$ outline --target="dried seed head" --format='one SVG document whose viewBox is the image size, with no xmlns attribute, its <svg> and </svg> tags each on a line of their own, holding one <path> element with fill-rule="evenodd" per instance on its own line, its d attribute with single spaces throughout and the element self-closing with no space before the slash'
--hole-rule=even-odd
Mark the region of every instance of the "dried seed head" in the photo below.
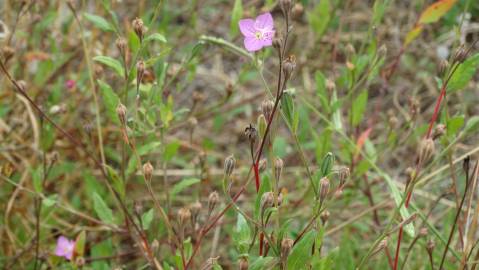
<svg viewBox="0 0 479 270">
<path fill-rule="evenodd" d="M 211 213 L 219 202 L 219 196 L 218 192 L 214 191 L 212 192 L 211 192 L 208 198 L 208 205 L 209 213 Z"/>
<path fill-rule="evenodd" d="M 281 9 L 285 17 L 289 16 L 289 14 L 292 8 L 292 0 L 280 0 L 279 3 Z"/>
<path fill-rule="evenodd" d="M 286 80 L 290 79 L 290 78 L 296 67 L 296 58 L 294 55 L 290 55 L 288 58 L 283 61 L 283 70 L 284 76 Z"/>
<path fill-rule="evenodd" d="M 224 173 L 226 177 L 230 177 L 231 176 L 233 172 L 235 167 L 235 163 L 236 161 L 233 155 L 231 155 L 227 157 L 224 162 Z"/>
<path fill-rule="evenodd" d="M 144 176 L 147 181 L 151 181 L 154 169 L 154 168 L 150 162 L 148 162 L 143 165 L 143 172 Z"/>
<path fill-rule="evenodd" d="M 433 136 L 433 140 L 435 140 L 439 138 L 446 133 L 446 126 L 443 124 L 438 124 L 435 129 L 432 138 Z"/>
<path fill-rule="evenodd" d="M 323 202 L 327 196 L 328 194 L 330 185 L 329 180 L 327 177 L 322 177 L 320 181 L 320 192 L 319 196 L 320 202 Z"/>
<path fill-rule="evenodd" d="M 126 126 L 126 122 L 127 108 L 121 103 L 119 103 L 116 109 L 116 112 L 121 124 L 124 126 Z"/>
<path fill-rule="evenodd" d="M 384 43 L 378 50 L 377 55 L 378 53 L 378 58 L 381 59 L 385 57 L 386 57 L 387 53 L 387 47 Z"/>
<path fill-rule="evenodd" d="M 468 52 L 466 49 L 464 44 L 463 44 L 459 46 L 459 47 L 456 51 L 453 59 L 454 61 L 455 62 L 462 63 L 466 60 Z"/>
<path fill-rule="evenodd" d="M 12 58 L 15 52 L 15 51 L 12 47 L 8 46 L 4 46 L 6 47 L 3 47 L 2 52 L 3 58 L 4 56 L 4 61 L 7 62 Z"/>
<path fill-rule="evenodd" d="M 339 170 L 338 175 L 339 173 L 339 183 L 340 187 L 343 187 L 345 184 L 347 180 L 350 176 L 350 169 L 347 167 L 341 167 Z"/>
<path fill-rule="evenodd" d="M 249 269 L 249 265 L 248 260 L 246 257 L 241 257 L 239 260 L 239 270 L 247 270 Z"/>
<path fill-rule="evenodd" d="M 273 206 L 274 202 L 274 196 L 273 192 L 266 192 L 262 195 L 260 203 L 261 209 L 265 209 Z"/>
<path fill-rule="evenodd" d="M 280 179 L 284 164 L 283 160 L 281 158 L 277 157 L 275 160 L 274 165 L 274 176 L 277 182 Z"/>
<path fill-rule="evenodd" d="M 321 213 L 320 218 L 321 220 L 323 225 L 328 221 L 330 216 L 330 212 L 327 210 L 325 210 Z"/>
<path fill-rule="evenodd" d="M 433 239 L 432 239 L 428 240 L 428 241 L 426 245 L 426 250 L 427 250 L 429 254 L 433 254 L 432 253 L 435 247 L 435 243 Z"/>
<path fill-rule="evenodd" d="M 249 126 L 245 128 L 245 134 L 252 145 L 256 142 L 258 135 L 258 133 L 255 127 L 251 124 Z"/>
<path fill-rule="evenodd" d="M 294 240 L 289 238 L 283 238 L 281 242 L 281 257 L 284 261 L 287 258 L 294 244 Z"/>
<path fill-rule="evenodd" d="M 179 221 L 180 225 L 183 225 L 190 220 L 191 216 L 191 212 L 189 208 L 185 207 L 182 207 L 178 212 Z"/>
<path fill-rule="evenodd" d="M 120 52 L 121 55 L 124 56 L 126 51 L 127 46 L 127 42 L 123 37 L 119 37 L 119 39 L 118 37 L 115 43 Z"/>
<path fill-rule="evenodd" d="M 419 146 L 418 163 L 423 165 L 427 164 L 432 157 L 435 151 L 435 145 L 433 139 L 429 138 L 424 138 L 421 142 Z"/>
<path fill-rule="evenodd" d="M 145 33 L 146 35 L 147 29 L 144 25 L 143 21 L 141 19 L 137 18 L 132 22 L 133 28 L 136 34 L 140 40 L 142 43 Z"/>
<path fill-rule="evenodd" d="M 261 109 L 263 114 L 267 120 L 269 120 L 271 116 L 274 106 L 274 102 L 271 100 L 264 100 L 261 105 Z"/>
</svg>

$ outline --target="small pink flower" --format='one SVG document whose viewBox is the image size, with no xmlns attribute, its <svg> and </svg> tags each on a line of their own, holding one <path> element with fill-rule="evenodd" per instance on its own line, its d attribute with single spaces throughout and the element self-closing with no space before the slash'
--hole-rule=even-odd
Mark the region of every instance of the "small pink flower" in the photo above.
<svg viewBox="0 0 479 270">
<path fill-rule="evenodd" d="M 265 13 L 258 16 L 255 20 L 251 19 L 243 19 L 239 21 L 239 27 L 241 32 L 244 36 L 244 45 L 247 50 L 251 52 L 258 51 L 264 47 L 271 46 L 274 35 L 275 34 L 273 18 L 270 13 Z"/>
<path fill-rule="evenodd" d="M 55 255 L 62 257 L 64 257 L 68 260 L 71 260 L 73 256 L 74 246 L 75 248 L 75 242 L 74 240 L 70 240 L 64 236 L 60 236 L 57 241 L 57 243 L 55 251 Z"/>
<path fill-rule="evenodd" d="M 66 88 L 70 90 L 74 88 L 76 84 L 76 82 L 75 81 L 70 79 L 71 80 L 67 80 L 65 83 Z"/>
</svg>

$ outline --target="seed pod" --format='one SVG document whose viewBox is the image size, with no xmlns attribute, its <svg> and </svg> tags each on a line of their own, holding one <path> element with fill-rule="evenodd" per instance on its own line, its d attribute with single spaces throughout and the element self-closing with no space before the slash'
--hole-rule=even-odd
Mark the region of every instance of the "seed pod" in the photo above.
<svg viewBox="0 0 479 270">
<path fill-rule="evenodd" d="M 245 128 L 245 134 L 252 145 L 256 142 L 258 135 L 258 133 L 255 127 L 251 124 L 249 126 Z"/>
<path fill-rule="evenodd" d="M 339 170 L 339 183 L 340 187 L 343 187 L 345 184 L 347 180 L 350 176 L 350 171 L 348 167 L 341 167 Z"/>
<path fill-rule="evenodd" d="M 12 58 L 15 53 L 15 51 L 12 47 L 8 46 L 4 46 L 6 47 L 3 47 L 2 52 L 5 62 L 7 62 Z"/>
<path fill-rule="evenodd" d="M 426 227 L 422 227 L 424 228 L 421 228 L 419 232 L 419 236 L 424 237 L 425 235 L 426 237 L 428 233 L 428 229 Z"/>
<path fill-rule="evenodd" d="M 294 240 L 293 240 L 289 238 L 283 238 L 281 242 L 281 257 L 284 261 L 287 258 L 294 244 Z"/>
<path fill-rule="evenodd" d="M 275 160 L 274 165 L 274 176 L 277 182 L 279 180 L 281 176 L 284 164 L 283 160 L 281 158 L 277 157 Z"/>
<path fill-rule="evenodd" d="M 285 17 L 289 16 L 290 10 L 291 12 L 292 4 L 292 0 L 280 0 L 279 3 L 281 9 Z"/>
<path fill-rule="evenodd" d="M 137 216 L 141 216 L 143 213 L 143 205 L 141 201 L 135 200 L 134 203 L 134 209 L 135 213 Z"/>
<path fill-rule="evenodd" d="M 121 124 L 124 126 L 126 126 L 126 118 L 127 110 L 125 106 L 121 103 L 119 103 L 116 109 L 116 112 Z"/>
<path fill-rule="evenodd" d="M 17 84 L 20 89 L 20 90 L 25 91 L 27 86 L 27 84 L 24 80 L 20 80 L 16 82 L 18 83 Z"/>
<path fill-rule="evenodd" d="M 327 177 L 322 177 L 320 181 L 320 187 L 319 198 L 320 202 L 323 202 L 326 198 L 328 194 L 330 185 L 329 180 Z"/>
<path fill-rule="evenodd" d="M 138 61 L 136 65 L 137 71 L 137 83 L 138 87 L 140 85 L 142 80 L 145 73 L 145 63 L 142 61 Z"/>
<path fill-rule="evenodd" d="M 438 66 L 438 72 L 439 76 L 444 76 L 449 66 L 449 62 L 445 59 L 444 59 L 442 60 L 441 60 Z"/>
<path fill-rule="evenodd" d="M 150 162 L 148 162 L 143 165 L 143 173 L 147 181 L 151 181 L 154 169 L 154 168 Z"/>
<path fill-rule="evenodd" d="M 231 155 L 227 157 L 224 162 L 224 174 L 226 177 L 230 177 L 233 172 L 233 171 L 235 167 L 235 159 L 233 155 Z"/>
<path fill-rule="evenodd" d="M 267 167 L 267 165 L 268 163 L 266 158 L 264 158 L 260 160 L 258 165 L 258 169 L 260 172 L 264 171 Z"/>
<path fill-rule="evenodd" d="M 439 138 L 446 133 L 446 126 L 443 124 L 438 124 L 435 129 L 432 138 L 433 136 L 433 140 L 435 140 Z"/>
<path fill-rule="evenodd" d="M 464 44 L 463 44 L 456 50 L 453 60 L 454 58 L 454 62 L 462 63 L 466 60 L 468 52 L 467 51 Z"/>
<path fill-rule="evenodd" d="M 330 94 L 333 92 L 336 87 L 334 80 L 328 79 L 326 81 L 326 88 Z"/>
<path fill-rule="evenodd" d="M 427 164 L 433 155 L 435 151 L 435 146 L 434 141 L 430 138 L 426 138 L 421 141 L 421 142 L 419 146 L 418 162 L 423 165 Z"/>
<path fill-rule="evenodd" d="M 193 217 L 199 216 L 198 215 L 199 213 L 202 208 L 202 206 L 201 202 L 197 201 L 193 203 L 190 206 L 191 212 Z"/>
<path fill-rule="evenodd" d="M 426 245 L 426 250 L 427 250 L 429 254 L 433 254 L 432 253 L 435 247 L 435 243 L 433 239 L 432 239 L 428 240 L 428 241 Z"/>
</svg>

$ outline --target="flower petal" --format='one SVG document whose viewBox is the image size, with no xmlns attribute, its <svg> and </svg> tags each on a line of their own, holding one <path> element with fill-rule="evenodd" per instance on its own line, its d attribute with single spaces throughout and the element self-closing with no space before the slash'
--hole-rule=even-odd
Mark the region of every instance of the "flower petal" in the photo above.
<svg viewBox="0 0 479 270">
<path fill-rule="evenodd" d="M 241 19 L 238 24 L 241 32 L 245 37 L 254 37 L 255 35 L 256 30 L 254 27 L 255 21 L 251 19 Z"/>
<path fill-rule="evenodd" d="M 62 236 L 61 236 L 57 239 L 57 243 L 55 251 L 55 255 L 59 256 L 63 256 L 65 255 L 66 247 L 68 247 L 69 243 L 69 241 L 66 237 Z"/>
<path fill-rule="evenodd" d="M 265 13 L 258 16 L 255 21 L 254 27 L 258 29 L 267 30 L 272 30 L 274 27 L 274 22 L 271 13 Z"/>
<path fill-rule="evenodd" d="M 263 41 L 258 39 L 254 37 L 246 37 L 244 40 L 244 45 L 246 49 L 250 52 L 252 52 L 260 50 L 263 46 Z"/>
</svg>

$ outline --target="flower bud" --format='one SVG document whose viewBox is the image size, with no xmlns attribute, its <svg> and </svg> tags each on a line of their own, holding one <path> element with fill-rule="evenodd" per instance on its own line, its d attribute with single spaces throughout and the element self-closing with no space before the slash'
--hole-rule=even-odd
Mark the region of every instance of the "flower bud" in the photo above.
<svg viewBox="0 0 479 270">
<path fill-rule="evenodd" d="M 219 257 L 210 257 L 212 258 L 208 258 L 205 263 L 201 266 L 201 270 L 211 270 L 216 269 L 215 266 L 217 266 L 217 261 Z"/>
<path fill-rule="evenodd" d="M 438 72 L 439 76 L 444 76 L 449 66 L 449 62 L 445 59 L 442 59 L 439 64 L 438 68 Z"/>
<path fill-rule="evenodd" d="M 330 216 L 330 212 L 327 210 L 325 210 L 321 213 L 320 218 L 321 220 L 323 225 L 328 221 Z"/>
<path fill-rule="evenodd" d="M 433 133 L 433 137 L 432 135 L 433 140 L 435 140 L 439 138 L 446 133 L 446 126 L 443 124 L 438 124 L 435 129 Z"/>
<path fill-rule="evenodd" d="M 180 225 L 182 225 L 186 224 L 186 222 L 190 220 L 191 216 L 191 212 L 189 208 L 185 207 L 182 207 L 178 212 L 179 221 Z"/>
<path fill-rule="evenodd" d="M 320 187 L 319 198 L 320 202 L 323 202 L 327 196 L 328 194 L 330 185 L 329 180 L 327 177 L 322 177 L 320 181 Z"/>
<path fill-rule="evenodd" d="M 371 256 L 373 256 L 380 252 L 381 251 L 385 248 L 387 247 L 388 239 L 386 238 L 382 240 L 373 251 L 372 250 Z"/>
<path fill-rule="evenodd" d="M 265 170 L 267 167 L 267 165 L 268 163 L 266 158 L 262 158 L 259 162 L 258 166 L 258 170 L 261 172 Z"/>
<path fill-rule="evenodd" d="M 422 237 L 427 236 L 428 232 L 428 229 L 426 227 L 422 227 L 424 228 L 421 228 L 419 232 L 419 236 Z"/>
<path fill-rule="evenodd" d="M 264 115 L 262 114 L 258 116 L 257 123 L 259 135 L 260 137 L 264 137 L 265 133 L 266 133 L 267 121 Z"/>
<path fill-rule="evenodd" d="M 290 79 L 291 76 L 296 67 L 296 58 L 294 55 L 290 55 L 288 58 L 283 61 L 283 71 L 285 79 L 286 80 Z"/>
<path fill-rule="evenodd" d="M 283 238 L 281 242 L 281 257 L 284 261 L 287 258 L 294 244 L 294 240 L 293 240 L 289 238 Z"/>
<path fill-rule="evenodd" d="M 137 71 L 137 85 L 140 85 L 142 80 L 145 73 L 145 63 L 142 61 L 138 61 L 136 65 Z"/>
<path fill-rule="evenodd" d="M 75 261 L 75 265 L 78 267 L 82 268 L 85 265 L 85 261 L 86 262 L 84 257 L 82 256 L 80 256 L 76 258 Z"/>
<path fill-rule="evenodd" d="M 3 47 L 2 52 L 3 58 L 4 56 L 4 61 L 7 62 L 12 58 L 15 53 L 15 51 L 12 47 L 8 46 L 4 46 L 6 47 Z"/>
<path fill-rule="evenodd" d="M 261 105 L 261 109 L 263 114 L 267 120 L 270 120 L 274 106 L 274 102 L 271 100 L 264 100 Z"/>
<path fill-rule="evenodd" d="M 432 157 L 435 151 L 435 146 L 434 141 L 430 138 L 426 138 L 421 141 L 419 148 L 418 163 L 423 165 L 427 164 Z"/>
<path fill-rule="evenodd" d="M 297 3 L 293 6 L 292 11 L 292 15 L 294 19 L 298 19 L 298 20 L 303 16 L 304 12 L 304 7 L 301 3 Z"/>
<path fill-rule="evenodd" d="M 260 203 L 261 209 L 265 209 L 273 206 L 274 200 L 274 196 L 273 192 L 266 192 L 262 195 Z"/>
<path fill-rule="evenodd" d="M 202 206 L 201 202 L 197 201 L 193 203 L 190 206 L 191 212 L 193 216 L 194 217 L 198 216 L 199 213 L 202 208 Z"/>
<path fill-rule="evenodd" d="M 341 167 L 339 170 L 338 175 L 339 173 L 339 183 L 340 187 L 343 187 L 345 185 L 346 181 L 350 176 L 350 171 L 348 167 Z"/>
<path fill-rule="evenodd" d="M 334 80 L 328 79 L 326 81 L 326 88 L 328 92 L 328 93 L 332 93 L 336 87 Z"/>
<path fill-rule="evenodd" d="M 152 248 L 153 253 L 156 253 L 158 250 L 160 246 L 160 244 L 158 240 L 156 239 L 154 239 L 151 245 L 151 250 Z"/>
<path fill-rule="evenodd" d="M 126 126 L 126 118 L 127 110 L 125 106 L 121 103 L 119 103 L 116 109 L 116 112 L 121 124 L 124 126 Z"/>
<path fill-rule="evenodd" d="M 208 205 L 209 213 L 211 213 L 219 202 L 219 196 L 218 192 L 214 191 L 212 192 L 211 192 L 208 198 Z"/>
<path fill-rule="evenodd" d="M 454 61 L 455 62 L 462 63 L 466 60 L 468 52 L 465 47 L 463 43 L 456 51 L 453 59 Z"/>
<path fill-rule="evenodd" d="M 233 172 L 233 171 L 235 167 L 235 159 L 233 155 L 231 155 L 227 157 L 224 162 L 224 174 L 226 177 L 230 177 Z"/>
<path fill-rule="evenodd" d="M 21 80 L 17 81 L 17 84 L 21 91 L 25 91 L 27 86 L 27 84 L 24 80 Z"/>
<path fill-rule="evenodd" d="M 435 247 L 435 243 L 433 239 L 432 239 L 428 240 L 428 241 L 426 245 L 426 250 L 427 250 L 429 254 L 433 254 L 432 253 Z"/>
<path fill-rule="evenodd" d="M 143 173 L 146 180 L 149 181 L 152 179 L 152 175 L 153 175 L 154 168 L 150 162 L 148 162 L 143 165 Z"/>
<path fill-rule="evenodd" d="M 134 209 L 135 213 L 137 216 L 141 216 L 143 213 L 143 205 L 141 201 L 135 200 L 134 203 Z"/>
<path fill-rule="evenodd" d="M 278 158 L 275 159 L 274 166 L 274 176 L 277 182 L 278 181 L 279 181 L 283 169 L 284 163 L 282 159 L 278 157 Z"/>
<path fill-rule="evenodd" d="M 239 260 L 239 270 L 247 270 L 249 269 L 249 265 L 248 260 L 246 257 L 241 257 Z"/>
<path fill-rule="evenodd" d="M 126 51 L 127 45 L 127 41 L 122 37 L 118 37 L 115 43 L 120 52 L 120 53 L 124 58 Z"/>
<path fill-rule="evenodd" d="M 147 29 L 144 25 L 143 21 L 141 19 L 137 18 L 132 22 L 133 28 L 136 34 L 140 40 L 142 43 L 145 33 L 146 35 Z"/>
</svg>

